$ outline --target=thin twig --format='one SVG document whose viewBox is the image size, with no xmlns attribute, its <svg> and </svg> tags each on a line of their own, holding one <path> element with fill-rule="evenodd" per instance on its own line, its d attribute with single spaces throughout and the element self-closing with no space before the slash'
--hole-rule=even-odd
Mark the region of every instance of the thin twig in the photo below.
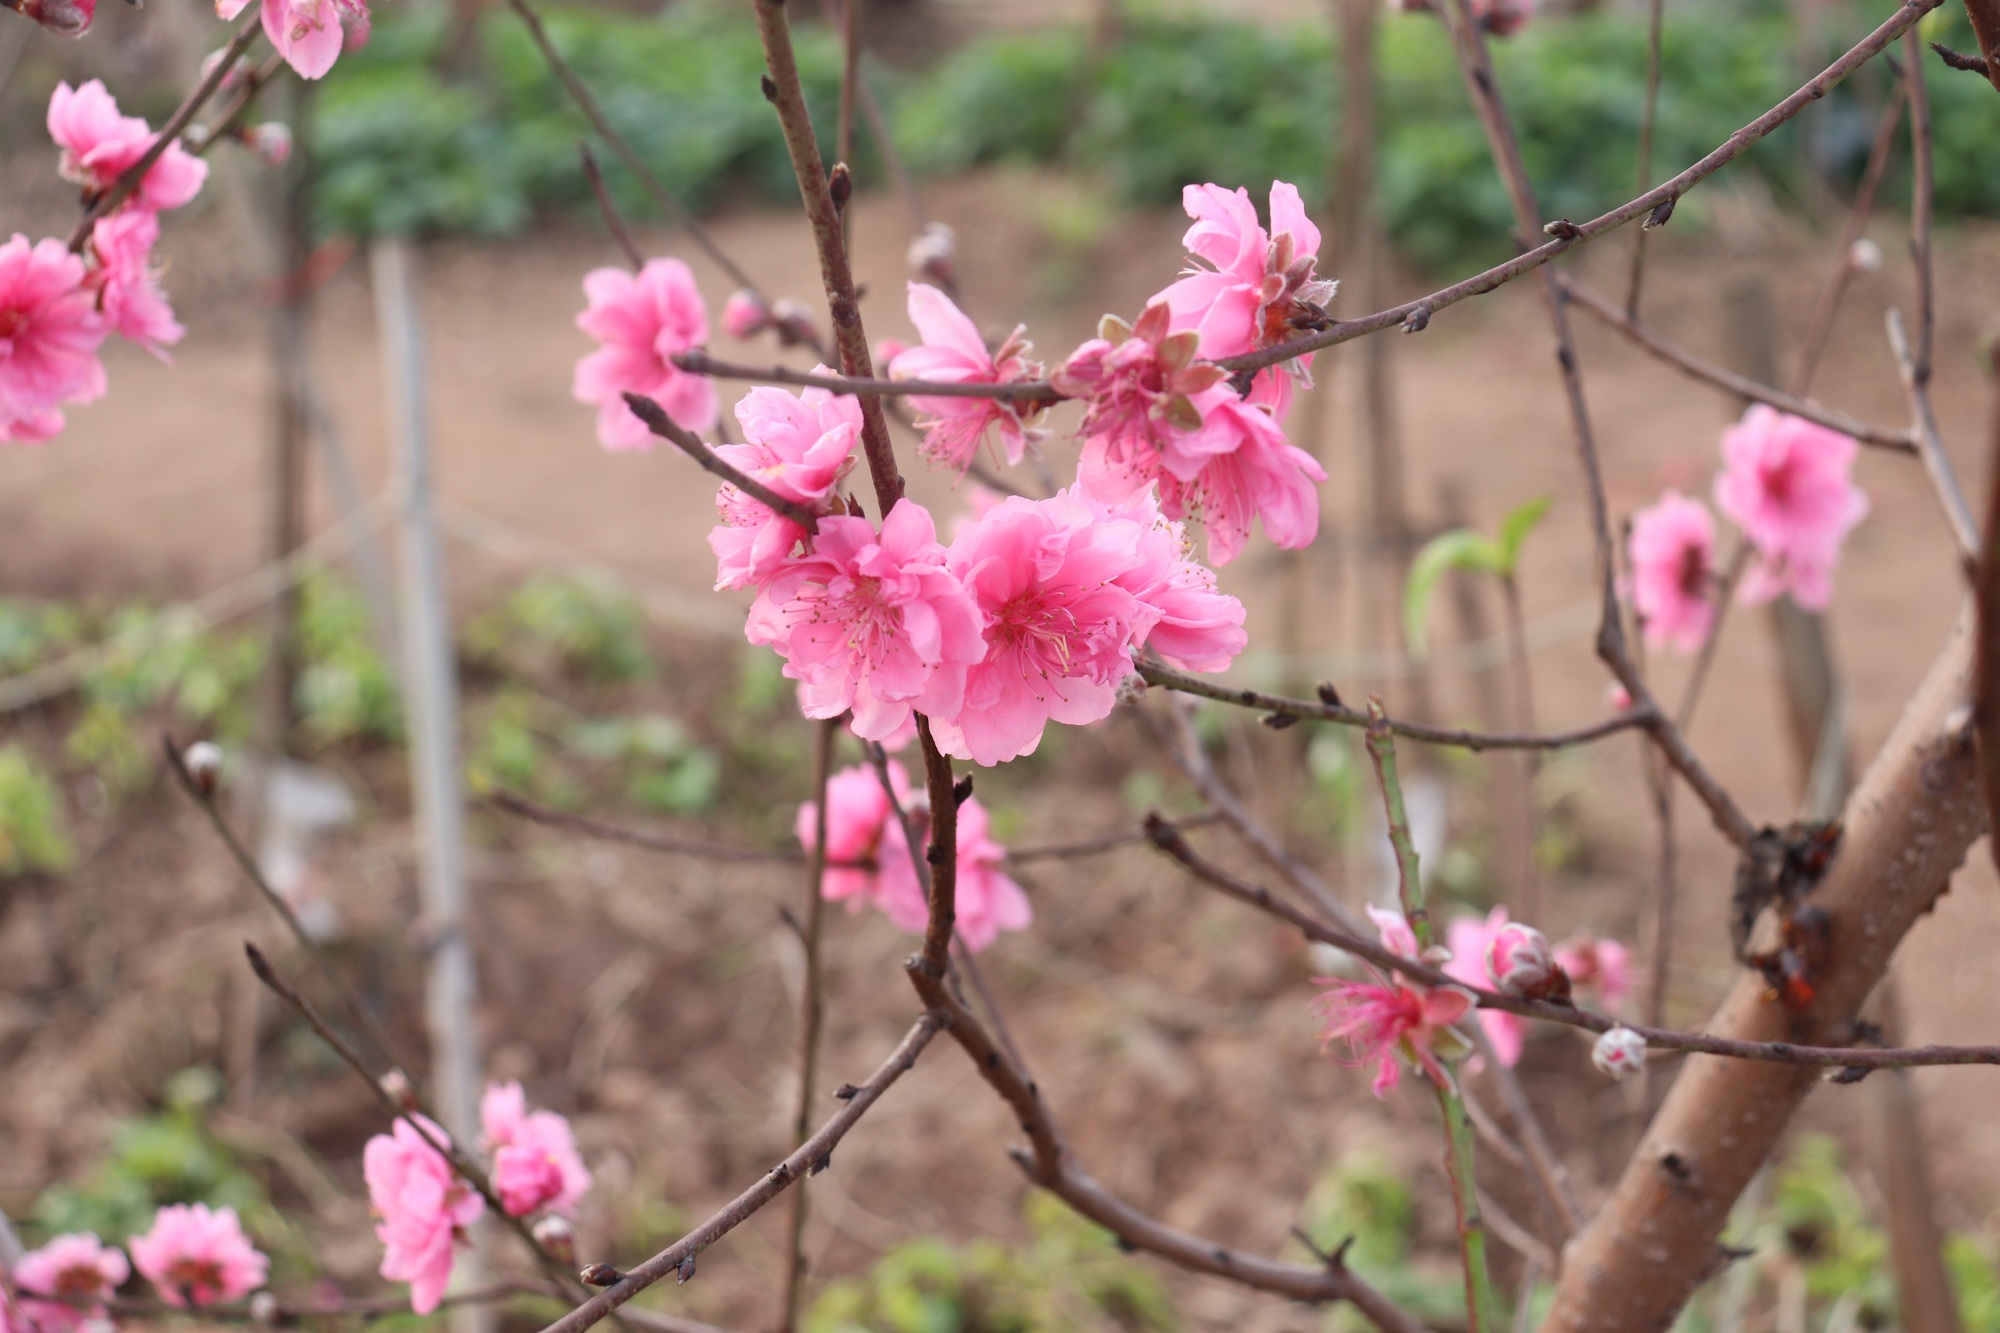
<svg viewBox="0 0 2000 1333">
<path fill-rule="evenodd" d="M 825 870 L 828 824 L 828 786 L 834 740 L 842 723 L 840 717 L 822 721 L 816 731 L 813 774 L 814 840 L 807 861 L 805 919 L 801 937 L 804 953 L 799 1046 L 799 1093 L 794 1123 L 794 1146 L 804 1143 L 810 1134 L 816 1089 L 816 1076 L 823 1015 L 821 940 L 825 906 L 823 884 Z M 787 1228 L 786 1259 L 780 1330 L 787 1333 L 796 1327 L 805 1268 L 804 1235 L 808 1211 L 808 1192 L 803 1183 L 794 1193 Z"/>
<path fill-rule="evenodd" d="M 1788 389 L 1802 398 L 1808 392 L 1829 339 L 1837 309 L 1855 273 L 1852 251 L 1861 237 L 1887 167 L 1892 158 L 1896 135 L 1907 96 L 1906 83 L 1898 80 L 1882 110 L 1867 164 L 1841 233 L 1832 272 L 1817 298 L 1802 346 L 1799 364 Z"/>
<path fill-rule="evenodd" d="M 597 839 L 637 846 L 657 851 L 715 859 L 752 862 L 798 863 L 805 858 L 801 850 L 745 847 L 684 838 L 649 829 L 638 828 L 553 809 L 509 790 L 496 788 L 485 792 L 484 799 L 496 808 L 534 822 L 578 832 Z"/>
<path fill-rule="evenodd" d="M 1151 838 L 1142 830 L 1109 834 L 1063 843 L 1046 844 L 1007 850 L 1008 864 L 1017 864 L 1041 860 L 1074 859 L 1098 855 L 1126 847 L 1147 844 Z M 1214 824 L 1223 818 L 1218 812 L 1208 811 L 1183 817 L 1175 821 L 1183 827 L 1197 827 Z"/>
<path fill-rule="evenodd" d="M 1649 0 L 1647 31 L 1646 80 L 1637 148 L 1636 187 L 1643 192 L 1650 176 L 1661 79 L 1663 24 L 1663 0 Z M 1626 312 L 1635 322 L 1638 317 L 1645 265 L 1648 230 L 1643 227 L 1633 232 Z"/>
<path fill-rule="evenodd" d="M 1518 1137 L 1518 1146 L 1561 1231 L 1558 1242 L 1565 1241 L 1585 1224 L 1586 1217 L 1572 1187 L 1567 1170 L 1556 1155 L 1514 1069 L 1503 1063 L 1481 1023 L 1467 1024 L 1469 1034 L 1485 1059 L 1487 1075 L 1501 1093 L 1501 1098 Z M 1473 1104 L 1467 1095 L 1468 1110 Z"/>
<path fill-rule="evenodd" d="M 1949 524 L 1962 561 L 1969 575 L 1976 567 L 1981 544 L 1977 526 L 1959 480 L 1940 439 L 1927 384 L 1905 330 L 1900 312 L 1892 308 L 1886 313 L 1885 320 L 1891 348 L 1912 409 L 1920 458 Z"/>
<path fill-rule="evenodd" d="M 592 191 L 607 230 L 623 251 L 631 268 L 635 273 L 643 269 L 645 262 L 611 196 L 599 164 L 585 141 L 579 140 L 577 146 L 582 169 Z"/>
<path fill-rule="evenodd" d="M 948 1021 L 945 1015 L 929 1009 L 916 1021 L 884 1063 L 862 1085 L 843 1087 L 837 1094 L 846 1104 L 802 1145 L 735 1198 L 672 1245 L 625 1272 L 619 1280 L 547 1326 L 541 1333 L 582 1333 L 643 1291 L 666 1277 L 677 1274 L 699 1254 L 781 1194 L 790 1184 L 828 1165 L 832 1151 L 883 1093 L 913 1066 L 923 1049 Z"/>
<path fill-rule="evenodd" d="M 1976 1046 L 1932 1045 L 1902 1048 L 1826 1047 L 1780 1042 L 1751 1042 L 1626 1022 L 1579 1007 L 1519 999 L 1467 983 L 1427 964 L 1392 952 L 1378 943 L 1315 918 L 1263 887 L 1240 879 L 1197 853 L 1172 823 L 1154 815 L 1147 820 L 1156 845 L 1207 884 L 1298 929 L 1309 940 L 1330 944 L 1386 971 L 1394 971 L 1425 985 L 1455 987 L 1472 995 L 1479 1006 L 1598 1033 L 1623 1025 L 1642 1036 L 1651 1048 L 1782 1064 L 1838 1068 L 1890 1068 L 2000 1064 L 2000 1045 Z"/>
<path fill-rule="evenodd" d="M 1911 242 L 1915 311 L 1910 363 L 1913 383 L 1927 391 L 1931 376 L 1935 321 L 1933 246 L 1933 226 L 1935 179 L 1932 124 L 1920 34 L 1914 28 L 1904 34 L 1905 62 L 1904 76 L 1909 98 L 1912 157 Z"/>
<path fill-rule="evenodd" d="M 236 96 L 225 108 L 212 125 L 193 127 L 186 139 L 189 151 L 198 156 L 205 156 L 218 143 L 230 137 L 242 119 L 252 109 L 265 87 L 286 66 L 282 53 L 274 53 L 242 76 Z M 194 141 L 194 133 L 200 131 L 199 143 Z"/>
<path fill-rule="evenodd" d="M 951 397 L 1052 404 L 1066 398 L 1046 381 L 1015 381 L 996 383 L 964 383 L 895 378 L 866 377 L 804 372 L 782 366 L 754 366 L 720 360 L 699 348 L 672 354 L 669 358 L 678 369 L 708 377 L 822 388 L 840 394 L 865 398 L 906 396 Z"/>
<path fill-rule="evenodd" d="M 1715 592 L 1716 602 L 1715 610 L 1691 668 L 1681 703 L 1676 712 L 1676 724 L 1684 731 L 1688 730 L 1718 649 L 1722 630 L 1737 587 L 1747 568 L 1754 549 L 1748 541 L 1740 541 Z"/>
<path fill-rule="evenodd" d="M 810 534 L 818 531 L 817 517 L 809 507 L 779 495 L 768 487 L 722 460 L 693 434 L 675 422 L 657 402 L 643 395 L 629 391 L 622 394 L 626 403 L 652 433 L 673 443 L 705 470 L 733 485 L 771 510 L 797 524 Z"/>
<path fill-rule="evenodd" d="M 97 193 L 90 201 L 66 241 L 67 249 L 80 253 L 97 220 L 117 208 L 143 180 L 152 167 L 191 124 L 194 117 L 219 90 L 237 62 L 260 33 L 261 17 L 254 12 L 236 31 L 210 71 L 168 119 L 145 153 L 116 178 L 109 188 Z"/>
<path fill-rule="evenodd" d="M 1389 839 L 1396 859 L 1398 875 L 1398 898 L 1401 910 L 1409 923 L 1420 949 L 1427 948 L 1434 942 L 1435 929 L 1425 904 L 1418 856 L 1412 836 L 1399 777 L 1393 736 L 1379 698 L 1371 696 L 1368 701 L 1368 719 L 1365 745 L 1374 768 L 1383 801 Z"/>
<path fill-rule="evenodd" d="M 1917 449 L 1908 431 L 1894 431 L 1855 419 L 1793 394 L 1787 393 L 1702 360 L 1667 340 L 1570 275 L 1562 273 L 1557 280 L 1567 297 L 1648 353 L 1696 378 L 1748 402 L 1760 402 L 1849 436 L 1864 444 L 1913 455 Z"/>
</svg>

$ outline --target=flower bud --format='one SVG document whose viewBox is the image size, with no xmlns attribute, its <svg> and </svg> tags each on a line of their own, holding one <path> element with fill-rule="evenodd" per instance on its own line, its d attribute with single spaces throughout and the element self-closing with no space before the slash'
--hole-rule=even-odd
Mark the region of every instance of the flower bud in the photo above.
<svg viewBox="0 0 2000 1333">
<path fill-rule="evenodd" d="M 208 741 L 199 741 L 189 746 L 183 755 L 183 763 L 193 784 L 203 796 L 212 796 L 217 789 L 222 762 L 222 755 L 218 746 Z"/>
<path fill-rule="evenodd" d="M 53 34 L 65 37 L 81 37 L 88 29 L 94 16 L 95 0 L 27 0 L 18 11 Z"/>
<path fill-rule="evenodd" d="M 402 1109 L 412 1111 L 418 1108 L 414 1087 L 406 1074 L 399 1068 L 392 1068 L 380 1078 L 380 1087 L 389 1100 Z"/>
<path fill-rule="evenodd" d="M 723 327 L 730 337 L 740 340 L 747 340 L 771 325 L 772 311 L 759 294 L 746 288 L 737 290 L 726 300 L 722 315 Z"/>
<path fill-rule="evenodd" d="M 624 1275 L 612 1265 L 605 1263 L 594 1263 L 583 1268 L 579 1274 L 579 1279 L 585 1284 L 596 1287 L 610 1287 L 622 1280 Z"/>
<path fill-rule="evenodd" d="M 1557 989 L 1567 994 L 1567 980 L 1555 959 L 1550 943 L 1540 931 L 1523 923 L 1511 922 L 1497 929 L 1489 942 L 1485 960 L 1488 976 L 1501 993 L 1519 998 L 1546 998 Z"/>
<path fill-rule="evenodd" d="M 1621 1025 L 1612 1028 L 1600 1035 L 1593 1048 L 1592 1057 L 1593 1063 L 1598 1070 L 1614 1080 L 1622 1082 L 1640 1071 L 1645 1063 L 1647 1047 L 1645 1040 L 1637 1032 Z"/>
<path fill-rule="evenodd" d="M 911 242 L 906 252 L 906 263 L 914 275 L 939 286 L 950 287 L 955 283 L 956 233 L 950 226 L 941 222 L 933 221 L 925 224 Z"/>
<path fill-rule="evenodd" d="M 532 1236 L 564 1267 L 571 1267 L 576 1263 L 574 1228 L 567 1219 L 557 1214 L 549 1214 L 537 1221 L 532 1228 Z"/>
<path fill-rule="evenodd" d="M 283 167 L 289 160 L 293 143 L 292 133 L 286 123 L 275 121 L 267 121 L 244 130 L 243 141 L 265 164 L 274 168 Z"/>
<path fill-rule="evenodd" d="M 1873 273 L 1879 271 L 1883 263 L 1883 252 L 1878 244 L 1866 238 L 1856 240 L 1850 248 L 1847 259 L 1848 266 L 1858 273 Z"/>
<path fill-rule="evenodd" d="M 781 298 L 771 304 L 771 321 L 776 327 L 781 345 L 788 347 L 813 343 L 817 339 L 810 310 L 800 302 L 791 298 Z"/>
<path fill-rule="evenodd" d="M 251 1322 L 266 1327 L 275 1325 L 281 1312 L 277 1297 L 270 1290 L 256 1292 L 250 1299 L 248 1311 Z"/>
</svg>

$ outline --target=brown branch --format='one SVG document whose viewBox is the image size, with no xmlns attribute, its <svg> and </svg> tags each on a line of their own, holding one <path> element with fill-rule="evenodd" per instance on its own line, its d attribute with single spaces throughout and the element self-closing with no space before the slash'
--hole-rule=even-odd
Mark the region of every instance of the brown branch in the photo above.
<svg viewBox="0 0 2000 1333">
<path fill-rule="evenodd" d="M 759 862 L 798 863 L 804 859 L 804 853 L 791 849 L 752 848 L 684 838 L 654 830 L 623 825 L 557 810 L 506 789 L 492 788 L 483 798 L 496 808 L 534 822 L 578 832 L 594 838 L 646 848 L 650 850 L 724 860 Z"/>
<path fill-rule="evenodd" d="M 872 362 L 845 243 L 839 207 L 835 205 L 808 111 L 792 45 L 785 0 L 756 0 L 754 7 L 768 70 L 763 92 L 776 110 L 815 240 L 840 369 L 847 376 L 860 379 L 873 378 Z M 862 438 L 880 513 L 886 515 L 903 495 L 903 487 L 880 400 L 862 396 Z"/>
<path fill-rule="evenodd" d="M 1965 0 L 1965 7 L 1986 67 L 1985 73 L 1996 89 L 2000 91 L 2000 0 Z"/>
<path fill-rule="evenodd" d="M 579 139 L 577 146 L 582 169 L 598 206 L 601 217 L 608 231 L 626 256 L 629 265 L 635 273 L 643 269 L 645 262 L 611 196 L 598 162 L 586 143 Z"/>
<path fill-rule="evenodd" d="M 1646 81 L 1637 149 L 1636 188 L 1645 190 L 1650 175 L 1661 78 L 1664 0 L 1649 0 L 1647 32 Z M 1634 321 L 1638 319 L 1649 229 L 1642 227 L 1633 233 L 1627 297 L 1625 311 Z"/>
<path fill-rule="evenodd" d="M 792 1183 L 827 1166 L 833 1149 L 889 1087 L 913 1066 L 921 1052 L 948 1020 L 945 1015 L 929 1009 L 916 1022 L 887 1059 L 863 1085 L 845 1085 L 837 1094 L 846 1104 L 808 1140 L 722 1208 L 670 1246 L 626 1272 L 616 1282 L 544 1328 L 541 1333 L 581 1333 L 660 1280 L 679 1273 L 683 1266 L 776 1198 Z"/>
<path fill-rule="evenodd" d="M 1931 42 L 1930 47 L 1947 67 L 1956 70 L 1976 73 L 1984 77 L 1990 77 L 1990 66 L 1986 57 L 1962 53 L 1937 42 Z"/>
<path fill-rule="evenodd" d="M 1387 719 L 1388 729 L 1394 734 L 1414 741 L 1480 752 L 1488 750 L 1554 750 L 1590 742 L 1631 729 L 1644 729 L 1651 725 L 1653 714 L 1649 708 L 1634 708 L 1611 718 L 1579 728 L 1553 733 L 1494 733 L 1444 728 L 1405 720 Z M 1276 715 L 1367 728 L 1367 713 L 1344 705 L 1307 701 L 1214 682 L 1152 662 L 1140 662 L 1136 672 L 1150 685 Z"/>
<path fill-rule="evenodd" d="M 779 366 L 753 366 L 719 360 L 700 348 L 670 355 L 670 359 L 676 367 L 690 373 L 720 378 L 821 388 L 840 394 L 862 397 L 926 396 L 986 399 L 1049 405 L 1067 398 L 1046 381 L 1014 381 L 998 383 L 964 383 L 810 373 Z"/>
<path fill-rule="evenodd" d="M 1329 924 L 1278 897 L 1265 887 L 1241 879 L 1196 852 L 1174 824 L 1154 814 L 1147 821 L 1156 846 L 1209 885 L 1298 929 L 1305 938 L 1337 947 L 1386 972 L 1395 972 L 1427 986 L 1449 986 L 1471 994 L 1479 1006 L 1600 1034 L 1620 1025 L 1640 1034 L 1653 1049 L 1728 1057 L 1734 1060 L 1817 1068 L 1890 1068 L 2000 1064 L 2000 1045 L 1975 1046 L 1937 1045 L 1899 1048 L 1823 1046 L 1784 1040 L 1742 1040 L 1631 1023 L 1578 1007 L 1516 998 L 1465 982 L 1423 962 L 1397 955 L 1379 943 Z"/>
<path fill-rule="evenodd" d="M 1859 420 L 1723 368 L 1698 357 L 1667 340 L 1570 275 L 1564 273 L 1556 278 L 1565 296 L 1653 356 L 1691 376 L 1747 402 L 1759 402 L 1839 432 L 1865 444 L 1912 455 L 1917 450 L 1908 431 L 1894 431 Z"/>
<path fill-rule="evenodd" d="M 706 471 L 735 486 L 773 511 L 799 525 L 810 534 L 818 531 L 817 517 L 809 507 L 784 497 L 722 460 L 694 435 L 675 422 L 655 400 L 628 390 L 621 396 L 652 433 L 673 443 Z"/>
<path fill-rule="evenodd" d="M 1932 122 L 1920 36 L 1914 28 L 1903 35 L 1906 59 L 1904 73 L 1910 106 L 1910 129 L 1913 166 L 1910 245 L 1915 292 L 1915 308 L 1910 375 L 1916 385 L 1927 392 L 1931 376 L 1935 323 L 1933 232 L 1935 177 Z"/>
<path fill-rule="evenodd" d="M 1146 844 L 1151 838 L 1142 830 L 1110 834 L 1064 843 L 1057 843 L 1007 850 L 1008 864 L 1016 864 L 1038 860 L 1077 859 L 1105 853 L 1125 847 Z M 1176 821 L 1181 827 L 1199 827 L 1213 824 L 1223 819 L 1219 813 L 1211 811 L 1182 817 Z"/>
<path fill-rule="evenodd" d="M 1737 1196 L 1774 1149 L 1798 1105 L 1820 1080 L 1812 1069 L 1791 1061 L 1811 1043 L 1848 1034 L 1861 1002 L 1880 980 L 1897 945 L 1919 917 L 1931 910 L 1986 822 L 1964 703 L 1971 683 L 1972 647 L 1968 616 L 1962 622 L 1844 810 L 1845 835 L 1838 856 L 1809 901 L 1829 922 L 1829 957 L 1811 974 L 1812 997 L 1796 1011 L 1772 996 L 1763 976 L 1744 971 L 1709 1024 L 1714 1044 L 1781 1047 L 1791 1058 L 1784 1062 L 1689 1060 L 1602 1210 L 1567 1249 L 1554 1305 L 1543 1328 L 1565 1333 L 1597 1328 L 1666 1328 L 1698 1282 L 1715 1269 L 1717 1240 Z M 1880 1053 L 1883 1064 L 1902 1065 L 1930 1062 L 1917 1050 Z M 1986 1062 L 1984 1053 L 1962 1051 L 1946 1062 Z"/>
<path fill-rule="evenodd" d="M 1924 373 L 1904 327 L 1900 312 L 1892 308 L 1886 313 L 1885 320 L 1892 353 L 1912 409 L 1919 456 L 1941 506 L 1963 563 L 1969 572 L 1974 569 L 1982 546 L 1977 524 L 1940 437 Z"/>
<path fill-rule="evenodd" d="M 254 13 L 237 29 L 207 76 L 186 97 L 153 140 L 147 151 L 116 178 L 110 187 L 93 196 L 65 242 L 71 252 L 81 252 L 97 220 L 115 210 L 140 183 L 165 152 L 186 131 L 198 113 L 219 90 L 240 57 L 255 40 L 261 28 L 261 17 Z"/>
<path fill-rule="evenodd" d="M 1855 244 L 1860 240 L 1882 180 L 1893 155 L 1896 133 L 1907 96 L 1907 83 L 1898 80 L 1882 110 L 1863 176 L 1845 221 L 1836 252 L 1835 266 L 1816 301 L 1803 342 L 1799 364 L 1789 387 L 1791 392 L 1803 398 L 1807 393 L 1828 340 L 1838 307 L 1855 273 L 1853 254 Z"/>
<path fill-rule="evenodd" d="M 1990 828 L 2000 828 L 2000 339 L 1989 346 L 1992 399 L 1988 467 L 1987 520 L 1981 558 L 1973 591 L 1975 618 L 1974 720 L 1981 760 L 1981 779 Z M 1996 867 L 2000 867 L 2000 839 L 1988 846 Z"/>
<path fill-rule="evenodd" d="M 823 1014 L 821 942 L 825 903 L 823 888 L 829 815 L 827 794 L 834 741 L 841 724 L 840 717 L 822 721 L 816 731 L 812 785 L 815 807 L 814 842 L 807 860 L 805 919 L 801 937 L 804 953 L 798 1062 L 799 1093 L 794 1123 L 794 1145 L 804 1144 L 810 1133 Z M 783 1286 L 781 1333 L 790 1333 L 797 1323 L 805 1268 L 804 1235 L 808 1211 L 808 1192 L 802 1182 L 794 1193 L 787 1225 L 786 1268 Z"/>
</svg>

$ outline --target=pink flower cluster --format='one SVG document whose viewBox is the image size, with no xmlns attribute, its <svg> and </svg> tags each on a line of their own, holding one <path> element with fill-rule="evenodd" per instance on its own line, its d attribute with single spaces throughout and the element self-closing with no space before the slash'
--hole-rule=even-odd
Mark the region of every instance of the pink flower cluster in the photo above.
<svg viewBox="0 0 2000 1333">
<path fill-rule="evenodd" d="M 828 777 L 826 866 L 821 891 L 827 901 L 847 901 L 853 910 L 866 903 L 881 909 L 899 929 L 921 933 L 928 921 L 928 909 L 899 811 L 912 807 L 910 783 L 901 765 L 891 761 L 886 766 L 895 801 L 873 767 L 853 766 Z M 967 947 L 979 952 L 991 944 L 1002 931 L 1021 931 L 1032 922 L 1032 910 L 1023 890 L 1001 870 L 1006 849 L 991 837 L 989 814 L 975 796 L 958 805 L 955 908 L 957 930 Z M 811 800 L 800 806 L 795 827 L 801 845 L 810 853 L 817 834 L 818 805 Z"/>
<path fill-rule="evenodd" d="M 543 1209 L 573 1217 L 577 1203 L 592 1185 L 592 1177 L 579 1154 L 567 1119 L 549 1110 L 527 1112 L 523 1090 L 518 1082 L 490 1085 L 482 1099 L 481 1118 L 486 1147 L 492 1154 L 491 1181 L 508 1215 L 525 1216 Z"/>
<path fill-rule="evenodd" d="M 1868 511 L 1868 498 L 1851 479 L 1858 445 L 1848 436 L 1758 403 L 1722 435 L 1723 469 L 1714 482 L 1715 505 L 1740 527 L 1755 556 L 1739 592 L 1740 601 L 1754 606 L 1788 593 L 1804 609 L 1822 611 L 1830 604 L 1833 572 L 1846 536 Z M 1656 504 L 1634 514 L 1628 546 L 1631 597 L 1649 642 L 1690 653 L 1700 649 L 1714 621 L 1718 593 L 1712 518 L 1703 506 L 1670 489 Z"/>
<path fill-rule="evenodd" d="M 38 1333 L 68 1333 L 86 1321 L 101 1320 L 105 1315 L 105 1302 L 131 1275 L 126 1255 L 115 1246 L 104 1246 L 95 1234 L 60 1234 L 39 1248 L 24 1255 L 14 1267 L 13 1278 L 21 1293 L 21 1312 Z"/>
<path fill-rule="evenodd" d="M 264 32 L 276 50 L 302 79 L 318 80 L 332 68 L 345 44 L 356 51 L 366 44 L 370 31 L 370 14 L 365 0 L 261 0 L 260 17 Z M 248 6 L 249 0 L 215 0 L 218 17 L 229 21 Z"/>
<path fill-rule="evenodd" d="M 186 204 L 201 190 L 208 166 L 175 142 L 167 147 L 117 209 L 96 222 L 80 255 L 51 238 L 32 243 L 20 233 L 0 247 L 0 443 L 46 441 L 64 429 L 63 406 L 102 397 L 108 382 L 98 350 L 113 331 L 160 357 L 185 334 L 165 298 L 151 254 L 159 235 L 158 212 Z M 59 171 L 94 196 L 108 190 L 151 149 L 156 136 L 142 118 L 124 116 L 100 80 L 76 88 L 60 83 L 51 98 L 46 125 L 60 152 Z"/>
<path fill-rule="evenodd" d="M 975 325 L 941 290 L 923 283 L 908 284 L 908 313 L 923 343 L 900 351 L 888 365 L 891 377 L 957 384 L 994 384 L 1039 379 L 1044 367 L 1026 357 L 1032 346 L 1023 337 L 1025 326 L 1017 326 L 997 352 L 989 352 Z M 981 442 L 996 428 L 1007 463 L 1020 463 L 1029 444 L 1045 434 L 1032 427 L 1034 413 L 1013 402 L 994 399 L 911 395 L 909 402 L 922 416 L 916 423 L 926 431 L 922 452 L 938 464 L 962 472 L 971 464 Z"/>
<path fill-rule="evenodd" d="M 1472 916 L 1455 918 L 1447 928 L 1447 946 L 1453 956 L 1443 969 L 1450 975 L 1475 987 L 1493 986 L 1507 993 L 1540 998 L 1540 985 L 1522 983 L 1528 969 L 1520 969 L 1523 946 L 1546 959 L 1547 943 L 1535 930 L 1510 921 L 1506 907 L 1500 905 L 1483 918 Z M 1574 986 L 1592 990 L 1602 1007 L 1616 1012 L 1629 990 L 1628 953 L 1619 941 L 1581 934 L 1556 947 L 1550 960 Z M 1504 1066 L 1514 1067 L 1523 1051 L 1527 1022 L 1517 1014 L 1483 1007 L 1478 1016 L 1496 1056 Z"/>
<path fill-rule="evenodd" d="M 205 1203 L 161 1207 L 148 1233 L 130 1238 L 128 1244 L 134 1266 L 156 1287 L 163 1301 L 177 1309 L 237 1300 L 265 1285 L 270 1261 L 245 1236 L 234 1208 L 210 1209 Z"/>
</svg>

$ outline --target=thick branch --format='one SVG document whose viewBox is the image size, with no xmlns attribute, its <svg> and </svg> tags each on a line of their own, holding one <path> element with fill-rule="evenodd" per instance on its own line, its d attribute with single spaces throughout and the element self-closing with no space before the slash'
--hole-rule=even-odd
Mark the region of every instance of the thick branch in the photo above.
<svg viewBox="0 0 2000 1333">
<path fill-rule="evenodd" d="M 1965 7 L 1977 40 L 1985 66 L 1985 73 L 1996 89 L 2000 91 L 2000 0 L 1965 0 Z"/>
</svg>

